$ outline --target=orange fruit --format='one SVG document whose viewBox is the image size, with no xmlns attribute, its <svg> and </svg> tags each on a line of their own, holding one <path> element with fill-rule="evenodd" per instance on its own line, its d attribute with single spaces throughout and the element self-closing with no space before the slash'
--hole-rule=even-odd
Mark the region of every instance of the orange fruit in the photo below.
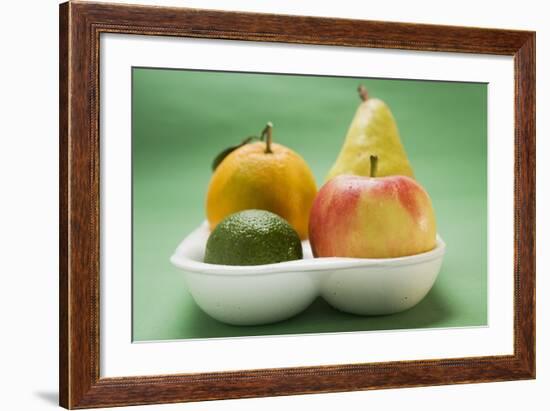
<svg viewBox="0 0 550 411">
<path fill-rule="evenodd" d="M 297 232 L 301 239 L 306 239 L 308 235 L 309 212 L 317 192 L 314 176 L 304 159 L 294 151 L 282 145 L 271 143 L 271 134 L 269 128 L 267 142 L 258 142 L 250 144 L 246 144 L 227 155 L 214 171 L 209 184 L 206 201 L 206 208 L 207 218 L 211 229 L 215 228 L 218 223 L 227 216 L 236 212 L 249 209 L 258 209 L 270 211 L 287 220 Z"/>
</svg>

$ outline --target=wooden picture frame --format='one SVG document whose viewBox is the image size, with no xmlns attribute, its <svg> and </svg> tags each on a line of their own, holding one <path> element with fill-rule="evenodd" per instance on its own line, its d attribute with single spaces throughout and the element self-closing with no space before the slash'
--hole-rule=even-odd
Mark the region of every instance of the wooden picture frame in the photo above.
<svg viewBox="0 0 550 411">
<path fill-rule="evenodd" d="M 67 408 L 84 408 L 330 392 L 528 379 L 535 378 L 535 32 L 400 23 L 198 10 L 194 9 L 70 2 L 60 5 L 60 358 L 60 405 Z M 99 263 L 100 247 L 99 194 L 99 54 L 101 33 L 123 33 L 127 34 L 258 41 L 445 52 L 476 53 L 513 56 L 515 76 L 515 129 L 514 355 L 325 366 L 117 378 L 100 378 L 99 365 L 100 342 L 99 335 Z"/>
</svg>

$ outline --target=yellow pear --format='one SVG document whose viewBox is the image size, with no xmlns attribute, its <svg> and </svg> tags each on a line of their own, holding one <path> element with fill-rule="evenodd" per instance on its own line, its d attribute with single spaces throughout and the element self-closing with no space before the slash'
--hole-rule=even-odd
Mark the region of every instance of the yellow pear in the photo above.
<svg viewBox="0 0 550 411">
<path fill-rule="evenodd" d="M 401 141 L 395 120 L 389 108 L 382 100 L 369 97 L 365 88 L 361 85 L 358 89 L 362 101 L 357 110 L 349 128 L 342 148 L 336 161 L 326 177 L 327 181 L 338 175 L 349 174 L 363 176 L 369 176 L 370 170 L 370 157 L 374 155 L 384 160 L 378 163 L 377 173 L 378 177 L 394 175 L 400 175 L 414 178 L 414 174 Z"/>
</svg>

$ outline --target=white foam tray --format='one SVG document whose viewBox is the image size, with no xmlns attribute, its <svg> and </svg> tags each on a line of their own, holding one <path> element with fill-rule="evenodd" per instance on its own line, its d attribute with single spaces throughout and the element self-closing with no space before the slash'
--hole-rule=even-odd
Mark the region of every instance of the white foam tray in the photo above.
<svg viewBox="0 0 550 411">
<path fill-rule="evenodd" d="M 438 235 L 436 247 L 431 251 L 411 256 L 385 259 L 332 258 L 313 258 L 309 241 L 302 241 L 304 259 L 280 263 L 255 266 L 235 266 L 207 264 L 203 262 L 205 246 L 209 235 L 208 223 L 204 223 L 182 241 L 170 259 L 173 265 L 183 270 L 187 286 L 196 303 L 209 315 L 222 322 L 237 325 L 255 325 L 275 322 L 294 316 L 307 308 L 317 296 L 321 296 L 333 307 L 345 312 L 362 315 L 378 315 L 395 313 L 409 309 L 421 301 L 432 287 L 440 270 L 445 252 L 445 244 Z"/>
</svg>

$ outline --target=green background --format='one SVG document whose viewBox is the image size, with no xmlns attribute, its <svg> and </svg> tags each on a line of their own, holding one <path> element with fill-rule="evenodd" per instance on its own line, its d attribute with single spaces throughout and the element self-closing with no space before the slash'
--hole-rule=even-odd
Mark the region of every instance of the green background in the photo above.
<svg viewBox="0 0 550 411">
<path fill-rule="evenodd" d="M 133 203 L 133 341 L 238 336 L 487 325 L 487 84 L 468 83 L 231 73 L 134 68 L 132 101 Z M 447 244 L 447 253 L 439 276 L 433 288 L 423 301 L 408 311 L 388 316 L 364 317 L 337 312 L 319 298 L 304 312 L 291 319 L 271 325 L 242 327 L 223 324 L 211 318 L 196 305 L 185 287 L 182 274 L 170 264 L 169 257 L 182 239 L 205 219 L 204 205 L 206 190 L 211 174 L 210 163 L 218 152 L 248 136 L 259 133 L 268 120 L 274 123 L 274 140 L 295 150 L 306 159 L 320 185 L 338 154 L 348 127 L 359 102 L 356 89 L 360 82 L 366 86 L 371 96 L 383 99 L 393 112 L 417 179 L 430 193 L 437 217 L 438 231 Z"/>
</svg>

